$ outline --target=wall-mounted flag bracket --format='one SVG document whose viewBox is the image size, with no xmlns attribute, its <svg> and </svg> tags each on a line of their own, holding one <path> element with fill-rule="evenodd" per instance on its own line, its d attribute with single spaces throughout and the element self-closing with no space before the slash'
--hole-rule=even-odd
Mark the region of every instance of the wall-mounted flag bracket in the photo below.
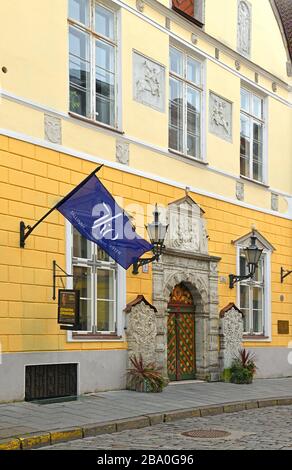
<svg viewBox="0 0 292 470">
<path fill-rule="evenodd" d="M 99 165 L 92 173 L 85 178 L 82 182 L 60 201 L 54 206 L 38 221 L 32 226 L 28 225 L 25 225 L 25 222 L 23 221 L 20 222 L 20 247 L 23 248 L 25 247 L 25 242 L 28 237 L 37 226 L 49 215 L 56 209 L 62 205 L 65 202 L 82 186 L 96 173 L 100 170 L 103 165 Z"/>
</svg>

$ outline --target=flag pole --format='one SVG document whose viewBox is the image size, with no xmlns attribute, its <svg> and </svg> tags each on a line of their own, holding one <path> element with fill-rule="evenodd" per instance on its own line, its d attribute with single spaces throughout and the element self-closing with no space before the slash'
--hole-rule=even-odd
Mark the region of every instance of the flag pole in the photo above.
<svg viewBox="0 0 292 470">
<path fill-rule="evenodd" d="M 39 220 L 32 226 L 27 225 L 26 226 L 24 221 L 20 221 L 20 247 L 23 248 L 25 247 L 25 241 L 35 228 L 49 215 L 62 204 L 70 197 L 81 187 L 96 173 L 102 168 L 103 164 L 101 165 L 100 165 L 82 181 L 60 201 L 54 206 Z"/>
</svg>

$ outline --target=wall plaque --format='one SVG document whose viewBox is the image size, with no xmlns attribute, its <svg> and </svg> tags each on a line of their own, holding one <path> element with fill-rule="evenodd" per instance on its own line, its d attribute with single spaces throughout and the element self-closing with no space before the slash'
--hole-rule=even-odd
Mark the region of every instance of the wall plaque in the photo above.
<svg viewBox="0 0 292 470">
<path fill-rule="evenodd" d="M 159 111 L 164 112 L 165 106 L 165 68 L 156 62 L 134 51 L 133 52 L 133 92 L 135 100 L 143 104 L 151 107 Z"/>
<path fill-rule="evenodd" d="M 278 320 L 278 334 L 289 334 L 289 321 Z"/>
<path fill-rule="evenodd" d="M 209 128 L 210 132 L 225 140 L 232 141 L 232 103 L 229 101 L 219 96 L 212 92 L 210 92 L 209 103 Z"/>
<path fill-rule="evenodd" d="M 64 325 L 63 329 L 68 327 L 68 329 L 72 328 L 78 328 L 79 324 L 79 311 L 80 291 L 71 289 L 59 289 L 58 294 L 58 323 Z"/>
</svg>

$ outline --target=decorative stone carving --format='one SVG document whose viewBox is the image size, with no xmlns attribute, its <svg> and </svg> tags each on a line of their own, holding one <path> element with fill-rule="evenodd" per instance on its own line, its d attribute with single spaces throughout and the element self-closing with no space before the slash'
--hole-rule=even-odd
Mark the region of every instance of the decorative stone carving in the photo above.
<svg viewBox="0 0 292 470">
<path fill-rule="evenodd" d="M 142 295 L 140 295 L 126 307 L 125 311 L 127 315 L 127 328 L 126 332 L 128 344 L 129 357 L 136 355 L 137 357 L 141 354 L 145 362 L 156 362 L 156 339 L 157 335 L 156 314 L 156 308 L 151 305 Z"/>
<path fill-rule="evenodd" d="M 246 56 L 250 56 L 251 42 L 251 4 L 244 0 L 240 0 L 238 3 L 238 22 L 237 41 L 238 51 L 242 54 Z"/>
<path fill-rule="evenodd" d="M 135 100 L 143 104 L 151 107 L 162 112 L 164 111 L 165 103 L 165 68 L 161 65 L 134 51 L 133 54 L 133 62 L 134 78 L 133 83 L 134 89 L 133 91 Z"/>
<path fill-rule="evenodd" d="M 272 193 L 271 194 L 271 209 L 275 211 L 278 211 L 279 209 L 279 198 L 278 194 Z"/>
<path fill-rule="evenodd" d="M 259 83 L 259 75 L 256 71 L 255 73 L 255 82 L 258 83 Z"/>
<path fill-rule="evenodd" d="M 119 140 L 117 140 L 116 143 L 116 158 L 118 162 L 123 164 L 128 165 L 129 163 L 129 144 L 126 142 Z"/>
<path fill-rule="evenodd" d="M 278 83 L 274 82 L 272 84 L 272 90 L 273 92 L 277 92 L 277 84 Z"/>
<path fill-rule="evenodd" d="M 145 2 L 142 0 L 136 0 L 136 7 L 138 11 L 142 13 L 144 10 L 145 6 Z"/>
<path fill-rule="evenodd" d="M 209 105 L 209 128 L 212 133 L 226 140 L 231 141 L 232 139 L 232 103 L 220 97 L 212 92 L 210 92 Z"/>
<path fill-rule="evenodd" d="M 61 119 L 58 118 L 54 116 L 48 114 L 44 114 L 44 127 L 45 139 L 53 143 L 60 144 L 62 143 L 61 122 Z"/>
<path fill-rule="evenodd" d="M 218 61 L 220 58 L 220 50 L 217 48 L 215 48 L 215 57 Z"/>
<path fill-rule="evenodd" d="M 239 200 L 243 201 L 244 199 L 244 183 L 237 181 L 236 184 L 236 198 Z"/>
<path fill-rule="evenodd" d="M 193 201 L 191 197 L 187 195 L 183 198 L 168 205 L 168 221 L 169 227 L 165 242 L 166 247 L 187 252 L 191 252 L 208 253 L 208 237 L 206 227 L 206 221 L 202 218 L 203 210 Z"/>
<path fill-rule="evenodd" d="M 191 35 L 191 40 L 192 44 L 196 45 L 198 42 L 198 38 L 193 32 Z"/>
<path fill-rule="evenodd" d="M 170 30 L 171 28 L 171 22 L 169 18 L 167 16 L 165 19 L 165 25 L 166 29 Z"/>
<path fill-rule="evenodd" d="M 220 367 L 222 371 L 227 368 L 230 368 L 232 361 L 237 354 L 241 347 L 243 332 L 243 316 L 242 312 L 238 309 L 234 303 L 229 303 L 225 308 L 221 310 L 220 315 Z"/>
<path fill-rule="evenodd" d="M 237 71 L 239 71 L 241 67 L 241 65 L 239 61 L 237 60 L 235 60 L 235 67 Z"/>
</svg>

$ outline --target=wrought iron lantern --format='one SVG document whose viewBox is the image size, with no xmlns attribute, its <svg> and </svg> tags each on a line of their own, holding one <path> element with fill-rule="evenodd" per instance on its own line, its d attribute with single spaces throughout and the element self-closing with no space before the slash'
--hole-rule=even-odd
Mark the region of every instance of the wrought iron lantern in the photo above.
<svg viewBox="0 0 292 470">
<path fill-rule="evenodd" d="M 262 254 L 263 249 L 258 248 L 256 244 L 256 240 L 257 238 L 253 230 L 251 237 L 251 242 L 249 246 L 243 249 L 244 251 L 247 263 L 249 273 L 246 275 L 238 276 L 231 274 L 229 276 L 229 288 L 233 288 L 235 283 L 247 279 L 252 279 L 254 275 Z"/>
<path fill-rule="evenodd" d="M 156 203 L 155 205 L 155 209 L 153 213 L 154 217 L 154 221 L 151 223 L 145 226 L 149 236 L 150 241 L 153 246 L 152 250 L 153 256 L 149 258 L 139 258 L 133 265 L 133 269 L 132 274 L 138 274 L 139 267 L 150 263 L 154 261 L 158 261 L 162 253 L 164 247 L 164 242 L 168 227 L 168 225 L 162 224 L 159 220 L 159 213 L 158 208 Z"/>
</svg>

